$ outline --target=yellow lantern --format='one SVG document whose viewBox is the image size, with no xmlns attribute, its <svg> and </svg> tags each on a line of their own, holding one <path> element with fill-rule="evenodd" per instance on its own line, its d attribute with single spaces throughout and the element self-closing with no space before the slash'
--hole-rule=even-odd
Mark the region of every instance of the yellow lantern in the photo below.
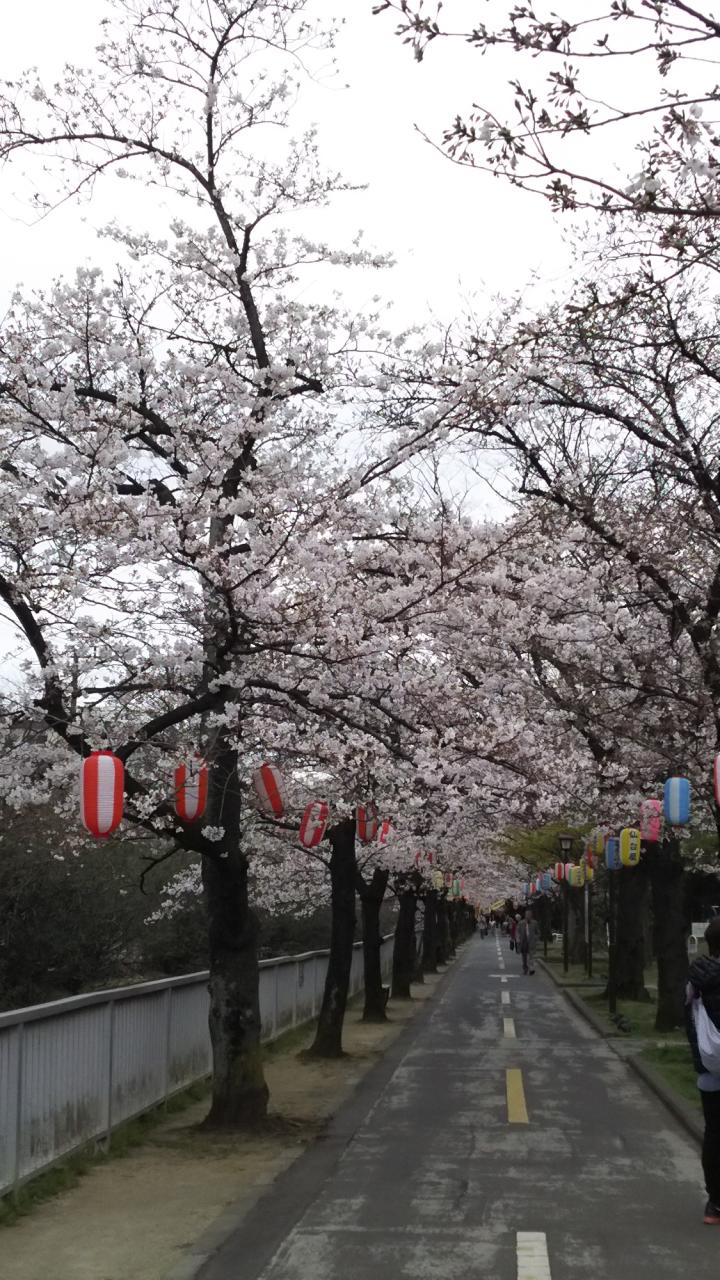
<svg viewBox="0 0 720 1280">
<path fill-rule="evenodd" d="M 624 867 L 633 867 L 639 864 L 641 848 L 641 833 L 639 829 L 635 828 L 624 828 L 620 834 L 620 858 L 621 862 Z"/>
</svg>

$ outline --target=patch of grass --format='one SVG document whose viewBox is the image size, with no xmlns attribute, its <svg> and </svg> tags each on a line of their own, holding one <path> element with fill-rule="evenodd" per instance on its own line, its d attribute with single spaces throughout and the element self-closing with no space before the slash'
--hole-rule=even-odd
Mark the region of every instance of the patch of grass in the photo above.
<svg viewBox="0 0 720 1280">
<path fill-rule="evenodd" d="M 191 1085 L 151 1110 L 119 1126 L 113 1132 L 108 1145 L 102 1146 L 95 1141 L 75 1151 L 4 1196 L 0 1198 L 0 1227 L 9 1226 L 32 1211 L 36 1206 L 78 1185 L 81 1178 L 97 1165 L 113 1158 L 121 1158 L 146 1141 L 148 1137 L 169 1114 L 181 1112 L 207 1095 L 210 1087 L 208 1081 L 200 1081 Z"/>
<path fill-rule="evenodd" d="M 271 1061 L 279 1056 L 299 1051 L 307 1046 L 315 1030 L 315 1022 L 306 1022 L 283 1033 L 275 1039 L 262 1045 L 263 1059 Z"/>
<path fill-rule="evenodd" d="M 696 1081 L 696 1075 L 691 1058 L 689 1048 L 676 1045 L 648 1046 L 640 1052 L 640 1059 L 654 1070 L 674 1092 L 700 1109 L 700 1101 Z"/>
<path fill-rule="evenodd" d="M 636 1038 L 667 1041 L 682 1046 L 686 1044 L 686 1036 L 683 1028 L 667 1032 L 659 1032 L 655 1030 L 656 1008 L 656 1000 L 639 1002 L 622 1000 L 617 1001 L 617 1012 L 625 1017 L 631 1025 L 632 1033 L 616 1032 L 612 1023 L 608 1023 L 608 1033 L 621 1035 L 627 1039 Z M 581 997 L 601 1021 L 607 1020 L 608 1016 L 607 1000 L 603 989 L 596 992 L 581 993 Z"/>
</svg>

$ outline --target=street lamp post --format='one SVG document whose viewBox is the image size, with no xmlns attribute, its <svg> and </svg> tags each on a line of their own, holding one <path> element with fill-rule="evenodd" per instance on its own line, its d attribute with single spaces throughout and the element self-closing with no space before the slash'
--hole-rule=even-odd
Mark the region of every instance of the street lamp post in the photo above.
<svg viewBox="0 0 720 1280">
<path fill-rule="evenodd" d="M 562 881 L 563 905 L 563 972 L 567 975 L 569 967 L 569 886 L 565 875 Z M 572 852 L 573 838 L 570 834 L 559 835 L 559 842 L 563 863 L 567 863 Z"/>
</svg>

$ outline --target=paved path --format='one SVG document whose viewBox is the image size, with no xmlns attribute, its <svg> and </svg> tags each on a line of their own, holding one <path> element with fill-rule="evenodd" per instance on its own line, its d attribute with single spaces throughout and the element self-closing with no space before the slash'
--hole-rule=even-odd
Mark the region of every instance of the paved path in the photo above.
<svg viewBox="0 0 720 1280">
<path fill-rule="evenodd" d="M 583 1280 L 589 1277 L 605 1280 L 709 1280 L 720 1271 L 720 1229 L 702 1226 L 703 1195 L 698 1150 L 609 1048 L 571 1009 L 545 976 L 521 977 L 519 960 L 492 936 L 467 946 L 426 1016 L 422 1015 L 387 1067 L 386 1079 L 370 1082 L 376 1097 L 362 1096 L 326 1148 L 302 1158 L 277 1194 L 262 1201 L 254 1222 L 239 1230 L 202 1273 L 203 1280 Z"/>
</svg>

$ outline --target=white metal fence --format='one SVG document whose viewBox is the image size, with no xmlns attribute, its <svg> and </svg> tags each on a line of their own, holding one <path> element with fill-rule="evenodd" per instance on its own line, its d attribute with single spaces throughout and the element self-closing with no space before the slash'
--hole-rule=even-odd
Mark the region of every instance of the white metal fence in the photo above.
<svg viewBox="0 0 720 1280">
<path fill-rule="evenodd" d="M 112 1129 L 210 1073 L 207 971 L 90 994 L 0 1014 L 0 1196 L 84 1143 L 109 1136 Z M 260 961 L 260 1005 L 264 1040 L 271 1040 L 283 1032 L 314 1017 L 319 1011 L 327 968 L 328 951 Z M 356 994 L 363 986 L 362 943 L 357 943 L 353 952 L 350 992 Z M 391 973 L 392 935 L 382 945 L 383 975 Z"/>
</svg>

